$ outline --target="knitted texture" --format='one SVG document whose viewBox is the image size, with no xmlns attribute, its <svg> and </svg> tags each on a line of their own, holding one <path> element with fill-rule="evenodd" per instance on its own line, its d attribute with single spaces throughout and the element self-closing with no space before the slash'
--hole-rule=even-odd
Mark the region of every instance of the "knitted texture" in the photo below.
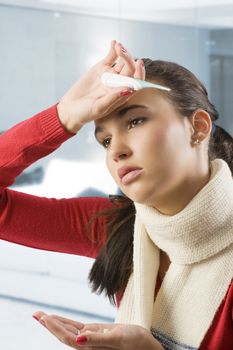
<svg viewBox="0 0 233 350">
<path fill-rule="evenodd" d="M 136 216 L 134 238 L 134 270 L 128 282 L 117 316 L 116 322 L 138 324 L 148 329 L 152 328 L 154 334 L 164 338 L 164 344 L 169 340 L 169 349 L 198 348 L 213 320 L 214 316 L 226 293 L 233 276 L 233 186 L 232 176 L 227 164 L 222 160 L 218 159 L 211 163 L 211 177 L 208 183 L 181 212 L 173 216 L 163 215 L 153 208 L 136 203 Z M 160 248 L 167 253 L 171 261 L 169 268 L 154 302 L 154 288 L 159 266 L 159 252 Z"/>
</svg>

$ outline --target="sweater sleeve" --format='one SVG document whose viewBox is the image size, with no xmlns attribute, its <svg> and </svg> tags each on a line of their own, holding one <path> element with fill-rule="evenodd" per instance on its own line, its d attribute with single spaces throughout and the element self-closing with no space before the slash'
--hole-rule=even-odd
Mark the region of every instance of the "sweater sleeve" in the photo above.
<svg viewBox="0 0 233 350">
<path fill-rule="evenodd" d="M 225 297 L 216 313 L 213 321 L 209 329 L 204 338 L 200 347 L 200 350 L 233 350 L 233 280 L 232 280 Z"/>
<path fill-rule="evenodd" d="M 49 154 L 55 150 L 65 141 L 74 135 L 65 131 L 58 119 L 56 105 L 33 117 L 18 124 L 0 136 L 0 239 L 27 246 L 40 249 L 87 256 L 95 258 L 103 244 L 106 238 L 106 225 L 104 217 L 98 217 L 89 228 L 88 223 L 95 214 L 112 205 L 108 199 L 95 197 L 91 198 L 52 199 L 39 197 L 18 192 L 7 188 L 9 186 L 14 183 L 15 179 L 24 169 L 37 160 Z"/>
<path fill-rule="evenodd" d="M 4 133 L 0 137 L 0 190 L 1 190 L 14 183 L 16 177 L 27 167 L 39 159 L 46 156 L 58 148 L 62 143 L 75 135 L 67 132 L 65 130 L 62 126 L 58 118 L 56 105 L 16 125 Z"/>
</svg>

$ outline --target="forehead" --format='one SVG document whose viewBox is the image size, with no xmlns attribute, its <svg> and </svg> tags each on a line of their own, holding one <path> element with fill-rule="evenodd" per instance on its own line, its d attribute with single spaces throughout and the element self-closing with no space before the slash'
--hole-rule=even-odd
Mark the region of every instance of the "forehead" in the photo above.
<svg viewBox="0 0 233 350">
<path fill-rule="evenodd" d="M 98 126 L 105 124 L 108 120 L 117 118 L 118 119 L 125 116 L 128 112 L 132 111 L 132 113 L 135 109 L 139 109 L 141 108 L 146 109 L 151 111 L 155 108 L 159 108 L 165 99 L 162 95 L 158 90 L 149 88 L 147 89 L 143 89 L 138 91 L 134 93 L 132 97 L 130 97 L 126 103 L 122 105 L 118 108 L 114 110 L 108 115 L 95 121 L 95 125 Z"/>
<path fill-rule="evenodd" d="M 165 116 L 169 116 L 176 115 L 177 113 L 172 104 L 159 90 L 153 88 L 149 88 L 140 90 L 134 93 L 132 97 L 129 98 L 127 102 L 118 108 L 113 111 L 108 115 L 95 121 L 95 136 L 97 139 L 99 135 L 107 130 L 109 125 L 117 125 L 117 124 L 121 125 L 121 120 L 125 117 L 129 116 L 132 117 L 136 116 L 137 113 L 141 113 L 141 116 L 146 115 L 162 117 L 163 121 Z"/>
</svg>

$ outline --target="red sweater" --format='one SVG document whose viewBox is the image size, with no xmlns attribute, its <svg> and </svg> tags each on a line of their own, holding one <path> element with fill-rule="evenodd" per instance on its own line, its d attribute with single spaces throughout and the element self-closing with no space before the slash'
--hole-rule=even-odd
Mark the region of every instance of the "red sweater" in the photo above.
<svg viewBox="0 0 233 350">
<path fill-rule="evenodd" d="M 40 249 L 79 255 L 95 258 L 98 254 L 106 238 L 106 229 L 105 220 L 99 217 L 91 228 L 91 235 L 87 236 L 87 224 L 94 213 L 112 205 L 109 199 L 100 197 L 86 198 L 54 199 L 43 198 L 14 191 L 7 188 L 24 169 L 37 160 L 49 154 L 55 150 L 65 141 L 73 136 L 64 130 L 58 119 L 56 105 L 31 118 L 18 124 L 0 136 L 0 239 Z M 217 312 L 212 323 L 201 344 L 200 350 L 233 350 L 233 282 L 229 287 L 228 291 Z"/>
</svg>

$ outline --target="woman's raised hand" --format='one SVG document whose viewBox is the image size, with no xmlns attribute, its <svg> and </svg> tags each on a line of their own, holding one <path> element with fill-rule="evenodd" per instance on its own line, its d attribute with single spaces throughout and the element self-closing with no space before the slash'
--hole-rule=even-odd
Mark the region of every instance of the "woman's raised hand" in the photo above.
<svg viewBox="0 0 233 350">
<path fill-rule="evenodd" d="M 63 343 L 75 349 L 96 350 L 146 350 L 162 350 L 163 348 L 159 342 L 151 335 L 151 333 L 142 327 L 134 325 L 112 324 L 85 324 L 78 322 L 54 315 L 47 315 L 40 310 L 32 315 Z"/>
<path fill-rule="evenodd" d="M 131 95 L 134 92 L 128 88 L 111 88 L 104 86 L 101 82 L 101 77 L 104 72 L 107 71 L 112 73 L 124 75 L 141 79 L 145 79 L 145 71 L 142 59 L 135 62 L 129 52 L 119 43 L 115 41 L 112 41 L 110 50 L 106 57 L 99 62 L 80 78 L 62 98 L 57 107 L 59 118 L 62 124 L 66 130 L 72 133 L 76 133 L 83 125 L 89 122 L 105 116 L 125 103 Z"/>
</svg>

